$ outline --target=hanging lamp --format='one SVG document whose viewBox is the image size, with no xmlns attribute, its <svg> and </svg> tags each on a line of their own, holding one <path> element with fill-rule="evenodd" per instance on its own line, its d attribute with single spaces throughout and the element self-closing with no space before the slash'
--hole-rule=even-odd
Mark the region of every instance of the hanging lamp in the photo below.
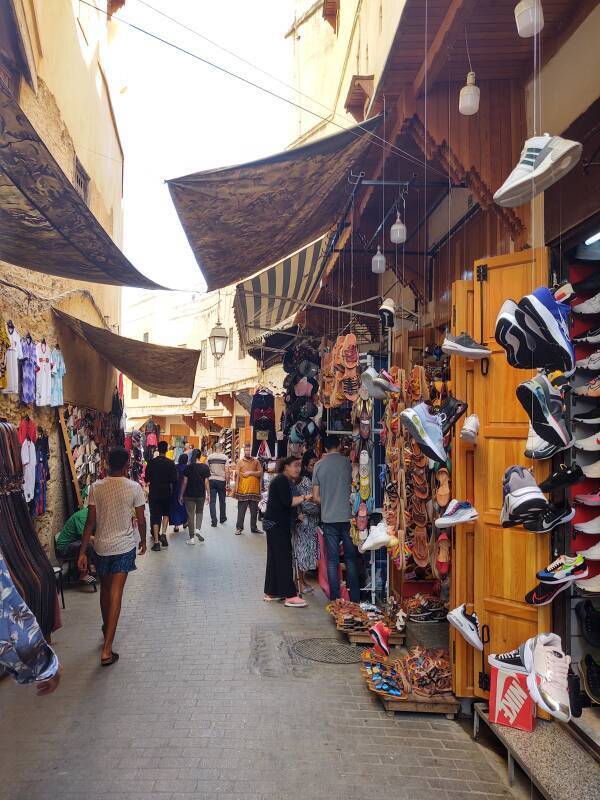
<svg viewBox="0 0 600 800">
<path fill-rule="evenodd" d="M 390 238 L 393 244 L 402 244 L 406 242 L 407 238 L 407 230 L 406 226 L 400 217 L 399 210 L 397 216 L 395 223 L 391 226 L 390 231 Z"/>
<path fill-rule="evenodd" d="M 208 337 L 211 353 L 215 359 L 219 360 L 224 356 L 228 340 L 228 333 L 219 320 L 218 319 L 216 324 L 212 329 Z"/>
<path fill-rule="evenodd" d="M 386 268 L 386 261 L 384 256 L 381 252 L 380 246 L 378 244 L 376 254 L 373 256 L 371 264 L 372 268 L 372 272 L 376 274 L 381 274 L 385 272 Z"/>
<path fill-rule="evenodd" d="M 544 26 L 544 18 L 541 0 L 522 0 L 516 6 L 514 11 L 518 34 L 522 38 L 530 38 L 540 33 Z"/>
<path fill-rule="evenodd" d="M 480 89 L 475 83 L 475 72 L 469 71 L 467 75 L 466 84 L 461 88 L 459 99 L 459 111 L 462 115 L 469 116 L 476 114 L 479 110 L 480 96 Z"/>
</svg>

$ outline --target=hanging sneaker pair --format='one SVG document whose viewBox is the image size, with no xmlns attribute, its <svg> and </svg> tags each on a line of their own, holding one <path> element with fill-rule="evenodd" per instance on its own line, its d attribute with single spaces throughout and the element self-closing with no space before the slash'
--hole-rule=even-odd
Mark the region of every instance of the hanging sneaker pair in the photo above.
<svg viewBox="0 0 600 800">
<path fill-rule="evenodd" d="M 421 402 L 413 407 L 405 409 L 400 415 L 401 423 L 405 427 L 427 457 L 444 464 L 447 458 L 443 443 L 444 436 L 441 421 L 438 414 L 432 414 L 427 403 Z"/>
<path fill-rule="evenodd" d="M 562 394 L 559 388 L 554 385 L 545 374 L 539 373 L 531 379 L 520 384 L 516 391 L 517 398 L 528 415 L 534 432 L 544 441 L 561 449 L 571 446 L 573 438 L 569 435 L 566 423 Z"/>
<path fill-rule="evenodd" d="M 498 344 L 505 350 L 509 364 L 516 368 L 526 369 L 537 368 L 562 370 L 569 376 L 575 368 L 575 352 L 569 336 L 568 321 L 570 309 L 567 304 L 558 302 L 548 287 L 540 287 L 530 294 L 525 296 L 517 303 L 507 299 L 501 308 L 496 321 L 495 338 Z"/>
<path fill-rule="evenodd" d="M 488 655 L 488 663 L 492 666 L 510 672 L 527 675 L 527 685 L 530 696 L 545 711 L 561 721 L 568 722 L 571 718 L 571 712 L 568 687 L 568 676 L 570 657 L 564 654 L 560 637 L 552 633 L 542 633 L 529 639 L 514 650 L 502 653 Z"/>
<path fill-rule="evenodd" d="M 549 459 L 558 453 L 570 447 L 574 442 L 573 437 L 568 444 L 558 445 L 551 444 L 537 435 L 530 422 L 528 436 L 524 453 L 526 457 L 535 460 L 544 460 Z"/>
<path fill-rule="evenodd" d="M 439 529 L 453 527 L 457 525 L 477 520 L 478 518 L 478 513 L 474 507 L 466 501 L 460 501 L 453 499 L 448 505 L 443 515 L 435 520 L 435 527 Z"/>
</svg>

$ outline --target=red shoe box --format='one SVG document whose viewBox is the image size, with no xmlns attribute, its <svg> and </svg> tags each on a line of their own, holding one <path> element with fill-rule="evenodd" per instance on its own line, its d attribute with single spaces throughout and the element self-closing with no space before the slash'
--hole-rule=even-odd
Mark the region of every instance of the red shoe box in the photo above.
<svg viewBox="0 0 600 800">
<path fill-rule="evenodd" d="M 491 667 L 491 685 L 489 703 L 489 716 L 490 722 L 532 733 L 535 723 L 535 705 L 529 694 L 527 686 L 527 676 Z"/>
</svg>

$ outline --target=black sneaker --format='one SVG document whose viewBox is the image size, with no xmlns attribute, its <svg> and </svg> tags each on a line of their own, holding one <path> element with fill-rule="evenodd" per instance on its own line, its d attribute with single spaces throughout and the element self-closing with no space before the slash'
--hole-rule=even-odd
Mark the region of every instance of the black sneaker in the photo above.
<svg viewBox="0 0 600 800">
<path fill-rule="evenodd" d="M 466 403 L 449 395 L 439 409 L 438 415 L 442 424 L 442 431 L 444 436 L 453 425 L 464 415 L 468 407 Z"/>
<path fill-rule="evenodd" d="M 578 464 L 575 463 L 569 466 L 562 464 L 559 467 L 553 474 L 538 486 L 545 493 L 549 493 L 561 488 L 567 487 L 577 483 L 584 479 L 584 475 L 582 469 Z"/>
<path fill-rule="evenodd" d="M 600 343 L 600 328 L 595 328 L 584 332 L 574 337 L 572 341 L 575 343 L 584 343 L 593 344 Z"/>
<path fill-rule="evenodd" d="M 575 515 L 575 510 L 569 506 L 558 506 L 550 505 L 546 511 L 540 513 L 534 520 L 524 523 L 524 527 L 530 531 L 540 533 L 547 533 L 551 531 L 556 527 L 572 520 Z"/>
<path fill-rule="evenodd" d="M 589 653 L 578 663 L 578 669 L 585 692 L 593 702 L 600 703 L 600 665 Z"/>
<path fill-rule="evenodd" d="M 205 540 L 205 539 L 197 530 L 195 535 L 200 542 L 204 542 Z"/>
<path fill-rule="evenodd" d="M 583 423 L 584 424 L 600 424 L 600 406 L 596 406 L 596 407 L 586 412 L 582 412 L 574 414 L 573 417 L 574 421 Z"/>
<path fill-rule="evenodd" d="M 525 602 L 530 605 L 535 606 L 542 606 L 553 602 L 556 596 L 569 587 L 570 583 L 568 581 L 561 584 L 550 584 L 540 583 L 525 596 Z"/>
<path fill-rule="evenodd" d="M 600 610 L 593 605 L 592 601 L 588 599 L 577 604 L 576 609 L 576 613 L 581 625 L 581 632 L 586 641 L 593 647 L 600 647 Z"/>
<path fill-rule="evenodd" d="M 161 551 L 161 547 L 160 543 L 157 542 L 152 545 L 151 550 L 156 552 L 160 552 Z"/>
<path fill-rule="evenodd" d="M 169 545 L 166 535 L 167 534 L 161 534 L 159 538 L 160 538 L 160 542 L 163 547 L 168 547 Z"/>
<path fill-rule="evenodd" d="M 575 718 L 581 717 L 582 711 L 581 685 L 579 677 L 574 672 L 569 664 L 567 679 L 568 684 L 569 700 L 571 711 L 571 716 Z M 581 667 L 581 664 L 577 666 Z"/>
<path fill-rule="evenodd" d="M 217 523 L 215 522 L 211 522 L 211 527 L 215 528 L 217 527 Z"/>
<path fill-rule="evenodd" d="M 525 643 L 516 648 L 516 649 L 502 653 L 488 655 L 488 662 L 489 664 L 503 670 L 520 674 L 529 674 L 525 665 L 524 658 L 524 653 Z"/>
</svg>

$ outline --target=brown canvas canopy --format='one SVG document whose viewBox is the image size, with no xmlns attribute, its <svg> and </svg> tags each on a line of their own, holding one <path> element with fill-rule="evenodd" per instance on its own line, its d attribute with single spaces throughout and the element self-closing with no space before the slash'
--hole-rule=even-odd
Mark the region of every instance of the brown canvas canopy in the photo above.
<svg viewBox="0 0 600 800">
<path fill-rule="evenodd" d="M 161 346 L 127 338 L 90 324 L 55 308 L 53 312 L 58 322 L 61 336 L 70 336 L 74 334 L 89 345 L 110 364 L 130 378 L 136 385 L 149 392 L 157 395 L 184 398 L 188 398 L 193 395 L 196 372 L 200 351 L 183 348 Z"/>
<path fill-rule="evenodd" d="M 251 275 L 281 260 L 322 236 L 333 226 L 345 207 L 352 188 L 348 182 L 349 170 L 360 171 L 365 153 L 383 117 L 379 116 L 357 126 L 307 145 L 286 151 L 265 159 L 237 166 L 197 173 L 168 181 L 169 189 L 181 223 L 210 291 L 247 278 Z"/>
<path fill-rule="evenodd" d="M 0 258 L 12 264 L 45 273 L 88 282 L 153 289 L 162 288 L 136 270 L 111 239 L 74 188 L 14 99 L 0 81 Z"/>
</svg>

